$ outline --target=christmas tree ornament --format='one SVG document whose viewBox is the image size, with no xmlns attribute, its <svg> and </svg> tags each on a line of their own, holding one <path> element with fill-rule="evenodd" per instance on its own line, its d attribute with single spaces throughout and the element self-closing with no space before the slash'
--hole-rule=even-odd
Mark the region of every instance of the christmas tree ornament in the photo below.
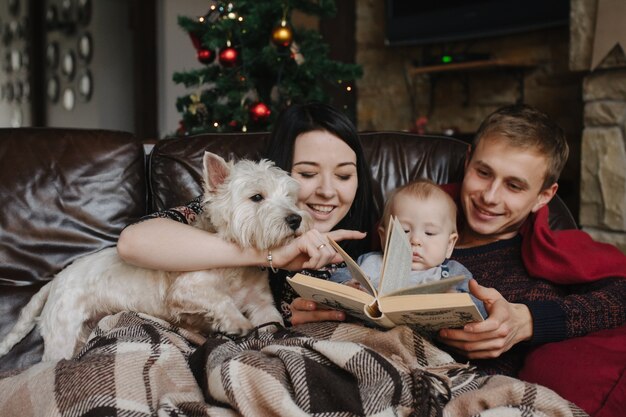
<svg viewBox="0 0 626 417">
<path fill-rule="evenodd" d="M 255 122 L 264 122 L 268 120 L 271 113 L 270 109 L 264 102 L 258 102 L 250 106 L 250 115 L 251 119 Z"/>
<path fill-rule="evenodd" d="M 212 50 L 205 48 L 200 48 L 197 52 L 197 57 L 198 61 L 204 64 L 209 64 L 214 61 L 215 56 L 214 52 Z"/>
<path fill-rule="evenodd" d="M 183 120 L 180 120 L 179 122 L 179 126 L 176 132 L 178 136 L 183 136 L 188 134 Z"/>
<path fill-rule="evenodd" d="M 299 66 L 305 63 L 305 61 L 304 57 L 300 51 L 300 49 L 296 42 L 292 42 L 290 46 L 291 57 L 296 63 Z"/>
<path fill-rule="evenodd" d="M 189 98 L 191 103 L 187 106 L 187 111 L 192 115 L 196 117 L 199 122 L 204 123 L 208 118 L 209 114 L 208 109 L 205 104 L 201 102 L 200 94 L 190 94 Z"/>
<path fill-rule="evenodd" d="M 189 36 L 195 49 L 197 50 L 201 48 L 202 46 L 201 40 L 197 33 L 189 32 Z"/>
<path fill-rule="evenodd" d="M 294 102 L 329 101 L 329 95 L 324 87 L 330 82 L 339 88 L 333 94 L 353 95 L 356 91 L 355 80 L 363 75 L 359 65 L 330 60 L 328 47 L 319 31 L 293 26 L 292 13 L 306 13 L 321 19 L 333 15 L 336 0 L 205 0 L 203 11 L 191 17 L 179 16 L 178 21 L 190 38 L 197 56 L 197 68 L 175 72 L 173 76 L 174 82 L 187 88 L 195 86 L 194 98 L 187 93 L 177 99 L 176 106 L 185 124 L 178 134 L 191 134 L 210 132 L 249 132 L 266 131 L 272 128 L 276 112 Z"/>
<path fill-rule="evenodd" d="M 276 46 L 283 47 L 288 47 L 292 43 L 293 39 L 293 32 L 291 28 L 287 24 L 286 20 L 282 20 L 279 26 L 273 29 L 271 36 L 271 40 Z"/>
<path fill-rule="evenodd" d="M 227 67 L 232 67 L 236 66 L 238 61 L 239 55 L 238 51 L 232 47 L 226 47 L 221 50 L 219 54 L 219 61 L 222 66 Z"/>
</svg>

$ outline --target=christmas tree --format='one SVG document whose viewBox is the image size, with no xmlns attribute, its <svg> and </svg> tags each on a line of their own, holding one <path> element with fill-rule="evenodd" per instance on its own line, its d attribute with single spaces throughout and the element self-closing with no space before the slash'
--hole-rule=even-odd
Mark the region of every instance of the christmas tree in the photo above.
<svg viewBox="0 0 626 417">
<path fill-rule="evenodd" d="M 352 82 L 363 74 L 360 66 L 328 59 L 329 48 L 317 31 L 292 27 L 292 12 L 296 10 L 322 18 L 333 16 L 336 10 L 334 0 L 235 0 L 231 1 L 208 1 L 208 9 L 205 15 L 197 17 L 178 17 L 179 25 L 188 32 L 196 51 L 199 68 L 174 74 L 173 81 L 196 91 L 177 99 L 177 108 L 182 117 L 178 134 L 184 135 L 207 132 L 269 131 L 280 110 L 291 104 L 313 101 L 329 102 L 331 88 L 340 88 L 348 94 L 352 91 Z"/>
</svg>

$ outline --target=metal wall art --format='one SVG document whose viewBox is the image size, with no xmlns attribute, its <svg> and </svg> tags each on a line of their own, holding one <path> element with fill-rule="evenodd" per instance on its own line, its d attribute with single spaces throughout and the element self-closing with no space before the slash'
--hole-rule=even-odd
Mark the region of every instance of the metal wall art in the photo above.
<svg viewBox="0 0 626 417">
<path fill-rule="evenodd" d="M 63 93 L 62 103 L 64 108 L 69 111 L 73 109 L 75 104 L 75 95 L 74 90 L 70 87 L 66 87 Z"/>
<path fill-rule="evenodd" d="M 88 63 L 90 61 L 92 52 L 92 39 L 90 33 L 84 33 L 79 37 L 78 42 L 77 48 L 79 57 L 83 60 Z"/>
<path fill-rule="evenodd" d="M 29 83 L 31 78 L 30 73 L 28 52 L 30 48 L 30 40 L 27 36 L 29 32 L 28 11 L 28 0 L 9 0 L 0 3 L 0 50 L 2 54 L 0 58 L 0 101 L 3 107 L 2 112 L 3 125 L 7 126 L 18 127 L 30 119 L 30 88 Z"/>
<path fill-rule="evenodd" d="M 60 86 L 60 84 L 58 78 L 54 75 L 53 75 L 48 78 L 47 85 L 47 89 L 46 93 L 49 100 L 53 103 L 57 103 L 59 98 Z"/>
<path fill-rule="evenodd" d="M 50 42 L 46 48 L 46 60 L 48 68 L 52 70 L 56 70 L 58 66 L 59 62 L 59 47 L 57 42 Z"/>
<path fill-rule="evenodd" d="M 93 96 L 94 88 L 93 77 L 89 67 L 93 59 L 94 53 L 94 44 L 92 35 L 88 28 L 92 18 L 93 8 L 91 0 L 48 0 L 48 5 L 46 10 L 47 38 L 46 54 L 48 63 L 47 68 L 47 94 L 49 102 L 54 105 L 59 102 L 65 110 L 71 110 L 81 104 L 75 99 L 80 98 L 80 102 L 89 102 Z"/>
<path fill-rule="evenodd" d="M 78 89 L 79 95 L 84 101 L 88 101 L 90 98 L 92 93 L 93 83 L 92 77 L 90 71 L 87 69 L 83 69 L 78 77 Z"/>
</svg>

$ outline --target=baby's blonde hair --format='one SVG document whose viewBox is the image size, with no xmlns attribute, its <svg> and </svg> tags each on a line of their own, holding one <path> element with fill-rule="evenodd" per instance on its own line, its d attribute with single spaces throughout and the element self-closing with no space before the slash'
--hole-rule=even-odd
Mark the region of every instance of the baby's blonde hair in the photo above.
<svg viewBox="0 0 626 417">
<path fill-rule="evenodd" d="M 444 200 L 449 210 L 450 219 L 452 227 L 452 232 L 457 232 L 456 223 L 457 207 L 450 195 L 430 179 L 422 178 L 408 183 L 395 189 L 389 196 L 386 201 L 383 212 L 381 222 L 381 226 L 386 230 L 388 226 L 392 209 L 394 198 L 401 194 L 409 194 L 414 197 L 421 199 L 440 198 Z"/>
</svg>

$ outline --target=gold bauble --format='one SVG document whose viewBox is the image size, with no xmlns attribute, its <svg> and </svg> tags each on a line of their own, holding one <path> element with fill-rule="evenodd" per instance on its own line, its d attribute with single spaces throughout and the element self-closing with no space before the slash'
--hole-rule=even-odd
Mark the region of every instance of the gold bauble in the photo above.
<svg viewBox="0 0 626 417">
<path fill-rule="evenodd" d="M 281 26 L 283 25 L 277 27 L 272 31 L 272 35 L 271 39 L 274 44 L 278 46 L 288 47 L 291 43 L 293 39 L 293 34 L 292 29 L 287 26 Z"/>
</svg>

